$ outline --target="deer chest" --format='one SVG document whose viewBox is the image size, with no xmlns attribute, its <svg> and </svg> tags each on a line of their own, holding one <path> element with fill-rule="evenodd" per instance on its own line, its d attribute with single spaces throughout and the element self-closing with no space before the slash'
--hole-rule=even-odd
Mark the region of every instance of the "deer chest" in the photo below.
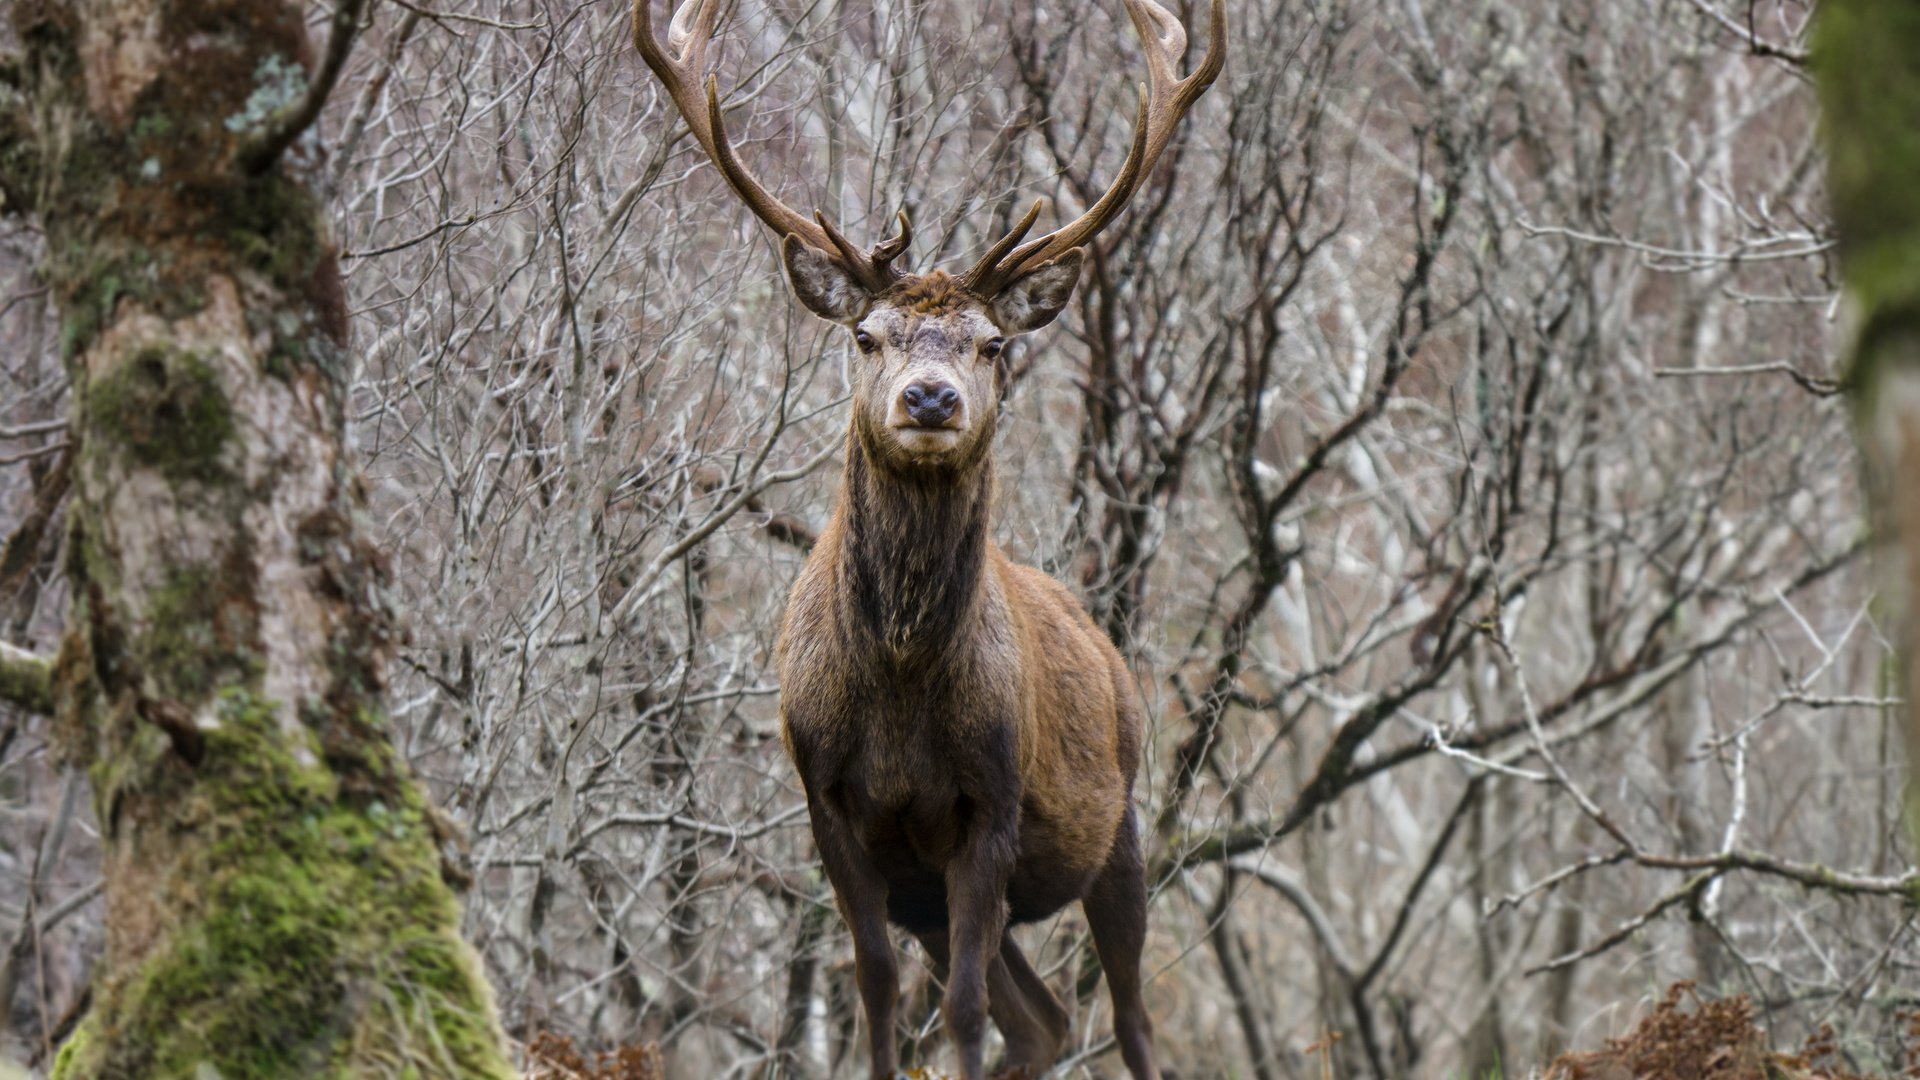
<svg viewBox="0 0 1920 1080">
<path fill-rule="evenodd" d="M 865 848 L 877 855 L 888 852 L 938 867 L 977 821 L 983 803 L 1005 800 L 1016 806 L 1021 794 L 1014 734 L 989 726 L 961 725 L 947 717 L 922 713 L 898 713 L 818 733 L 818 744 L 808 745 L 809 733 L 793 730 L 795 757 L 810 789 L 831 799 L 846 816 Z"/>
</svg>

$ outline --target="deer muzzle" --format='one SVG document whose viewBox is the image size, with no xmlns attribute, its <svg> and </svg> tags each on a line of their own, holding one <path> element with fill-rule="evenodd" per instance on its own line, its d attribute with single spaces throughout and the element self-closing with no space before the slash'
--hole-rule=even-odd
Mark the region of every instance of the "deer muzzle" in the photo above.
<svg viewBox="0 0 1920 1080">
<path fill-rule="evenodd" d="M 908 385 L 902 393 L 901 403 L 913 425 L 922 428 L 943 428 L 956 425 L 952 423 L 961 406 L 961 395 L 958 389 L 949 383 L 917 381 Z"/>
</svg>

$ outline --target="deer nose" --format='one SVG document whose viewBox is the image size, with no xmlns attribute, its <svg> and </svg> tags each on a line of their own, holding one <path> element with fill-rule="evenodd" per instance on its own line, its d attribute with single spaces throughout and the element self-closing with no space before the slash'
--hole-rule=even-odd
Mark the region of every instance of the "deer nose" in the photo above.
<svg viewBox="0 0 1920 1080">
<path fill-rule="evenodd" d="M 905 388 L 902 399 L 908 414 L 917 425 L 924 427 L 935 427 L 943 425 L 953 416 L 959 404 L 960 394 L 954 386 L 944 383 L 914 382 Z"/>
</svg>

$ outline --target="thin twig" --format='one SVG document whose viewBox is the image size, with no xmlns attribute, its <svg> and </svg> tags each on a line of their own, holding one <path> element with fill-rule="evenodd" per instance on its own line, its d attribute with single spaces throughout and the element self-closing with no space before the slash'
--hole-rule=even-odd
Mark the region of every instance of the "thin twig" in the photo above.
<svg viewBox="0 0 1920 1080">
<path fill-rule="evenodd" d="M 1779 373 L 1785 374 L 1804 389 L 1819 396 L 1835 396 L 1844 389 L 1838 380 L 1807 374 L 1788 362 L 1772 362 L 1768 363 L 1714 367 L 1656 368 L 1653 373 L 1658 377 L 1699 377 L 1740 376 Z"/>
<path fill-rule="evenodd" d="M 15 426 L 0 425 L 0 439 L 13 440 L 39 435 L 66 431 L 69 425 L 68 418 L 61 418 L 27 423 Z"/>
<path fill-rule="evenodd" d="M 1744 26 L 1727 14 L 1705 0 L 1688 0 L 1694 8 L 1740 39 L 1754 55 L 1782 60 L 1797 69 L 1805 69 L 1811 62 L 1810 53 L 1804 49 L 1779 44 L 1760 37 L 1756 30 L 1750 23 Z"/>
<path fill-rule="evenodd" d="M 0 466 L 10 466 L 60 453 L 68 449 L 68 443 L 60 441 L 24 450 L 14 454 L 0 456 Z"/>
</svg>

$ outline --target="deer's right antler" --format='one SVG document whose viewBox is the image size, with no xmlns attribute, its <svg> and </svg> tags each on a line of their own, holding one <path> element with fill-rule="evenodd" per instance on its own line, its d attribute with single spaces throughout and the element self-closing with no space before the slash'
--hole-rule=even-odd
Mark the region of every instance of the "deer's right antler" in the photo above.
<svg viewBox="0 0 1920 1080">
<path fill-rule="evenodd" d="M 898 216 L 900 231 L 868 252 L 860 252 L 818 211 L 810 220 L 766 191 L 737 158 L 726 134 L 718 97 L 717 78 L 706 71 L 707 54 L 723 0 L 684 0 L 669 25 L 667 49 L 662 49 L 653 32 L 650 0 L 633 0 L 633 40 L 646 63 L 664 86 L 698 142 L 738 196 L 768 226 L 783 237 L 791 235 L 810 246 L 835 257 L 852 274 L 875 293 L 885 291 L 901 274 L 892 264 L 911 245 L 911 223 L 903 210 Z"/>
</svg>

